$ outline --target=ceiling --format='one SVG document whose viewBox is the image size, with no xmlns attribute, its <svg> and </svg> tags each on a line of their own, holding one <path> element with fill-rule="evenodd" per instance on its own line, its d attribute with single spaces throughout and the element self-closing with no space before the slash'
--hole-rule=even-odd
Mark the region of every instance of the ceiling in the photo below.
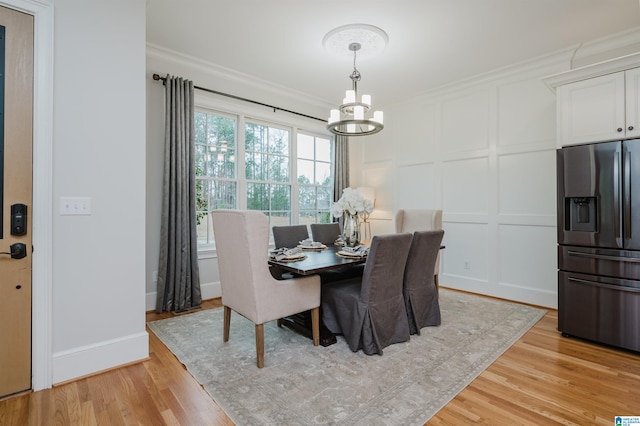
<svg viewBox="0 0 640 426">
<path fill-rule="evenodd" d="M 338 57 L 323 50 L 322 39 L 328 31 L 345 24 L 362 23 L 376 26 L 388 33 L 389 43 L 385 50 L 375 57 L 357 60 L 357 67 L 363 76 L 358 91 L 371 94 L 374 107 L 400 101 L 412 95 L 441 85 L 529 59 L 640 26 L 640 0 L 300 0 L 147 0 L 147 42 L 197 58 L 249 76 L 298 91 L 319 102 L 338 104 L 351 84 L 349 78 L 353 65 L 353 56 Z"/>
</svg>

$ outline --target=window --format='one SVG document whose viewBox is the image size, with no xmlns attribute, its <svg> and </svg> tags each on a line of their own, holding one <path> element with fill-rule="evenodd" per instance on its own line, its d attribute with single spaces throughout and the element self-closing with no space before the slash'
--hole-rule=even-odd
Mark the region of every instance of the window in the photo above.
<svg viewBox="0 0 640 426">
<path fill-rule="evenodd" d="M 195 114 L 196 211 L 198 244 L 199 249 L 214 248 L 213 230 L 209 213 L 216 209 L 226 208 L 259 210 L 267 215 L 271 226 L 277 225 L 327 223 L 331 221 L 330 208 L 333 195 L 333 141 L 328 137 L 300 131 L 296 128 L 247 118 L 241 114 L 235 115 L 198 108 Z"/>
<path fill-rule="evenodd" d="M 246 202 L 247 209 L 260 210 L 269 216 L 271 226 L 278 225 L 289 225 L 291 221 L 291 197 L 290 166 L 290 132 L 285 129 L 249 122 L 245 126 L 245 176 L 247 181 Z"/>
<path fill-rule="evenodd" d="M 196 183 L 196 212 L 198 245 L 213 245 L 213 235 L 211 221 L 208 213 L 213 210 L 223 208 L 237 208 L 236 132 L 236 126 L 237 120 L 233 117 L 203 113 L 196 111 L 194 119 L 195 125 L 195 161 Z"/>
<path fill-rule="evenodd" d="M 333 188 L 332 171 L 332 142 L 328 139 L 300 133 L 297 139 L 297 179 L 299 195 L 299 216 L 298 223 L 302 224 L 319 223 L 327 223 L 331 222 L 330 208 L 332 199 Z"/>
</svg>

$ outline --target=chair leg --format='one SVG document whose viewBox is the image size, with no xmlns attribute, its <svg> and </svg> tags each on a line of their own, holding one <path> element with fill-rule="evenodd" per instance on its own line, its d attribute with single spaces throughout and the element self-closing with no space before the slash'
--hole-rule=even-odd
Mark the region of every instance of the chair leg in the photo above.
<svg viewBox="0 0 640 426">
<path fill-rule="evenodd" d="M 231 308 L 224 306 L 223 335 L 223 341 L 226 342 L 229 340 L 230 323 L 231 313 Z"/>
<path fill-rule="evenodd" d="M 277 319 L 277 327 L 282 327 L 283 323 L 283 319 L 282 318 L 278 318 L 280 319 Z"/>
<path fill-rule="evenodd" d="M 263 368 L 264 362 L 264 324 L 256 324 L 255 327 L 256 343 L 257 365 L 258 368 Z"/>
<path fill-rule="evenodd" d="M 319 330 L 319 321 L 320 323 L 319 314 L 319 307 L 317 307 L 311 310 L 312 332 L 314 346 L 318 346 L 319 344 L 320 333 Z"/>
<path fill-rule="evenodd" d="M 436 289 L 438 294 L 439 294 L 439 288 L 438 275 L 436 275 L 438 274 L 434 275 L 434 280 Z"/>
</svg>

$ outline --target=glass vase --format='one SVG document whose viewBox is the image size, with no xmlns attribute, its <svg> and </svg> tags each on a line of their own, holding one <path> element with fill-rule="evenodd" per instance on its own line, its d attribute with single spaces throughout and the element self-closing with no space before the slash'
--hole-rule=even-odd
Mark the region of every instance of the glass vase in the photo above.
<svg viewBox="0 0 640 426">
<path fill-rule="evenodd" d="M 350 215 L 352 214 L 345 213 L 344 216 L 343 231 L 342 235 L 345 245 L 349 247 L 354 247 L 360 244 L 360 220 L 358 214 Z"/>
</svg>

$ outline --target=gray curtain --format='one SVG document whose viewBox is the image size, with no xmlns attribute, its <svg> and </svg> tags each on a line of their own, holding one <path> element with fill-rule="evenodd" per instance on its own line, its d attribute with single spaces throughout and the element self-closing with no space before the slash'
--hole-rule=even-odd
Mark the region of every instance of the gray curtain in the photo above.
<svg viewBox="0 0 640 426">
<path fill-rule="evenodd" d="M 342 194 L 343 190 L 349 186 L 349 156 L 348 137 L 346 136 L 337 135 L 335 139 L 335 153 L 334 176 L 334 202 L 338 201 Z"/>
<path fill-rule="evenodd" d="M 335 151 L 334 174 L 334 192 L 333 201 L 335 202 L 339 200 L 342 195 L 343 190 L 349 186 L 349 155 L 348 136 L 336 135 L 335 140 Z M 342 228 L 342 218 L 331 217 L 334 222 L 339 222 Z"/>
<path fill-rule="evenodd" d="M 197 254 L 197 245 L 195 201 L 194 126 L 194 87 L 193 82 L 167 75 L 165 82 L 165 151 L 161 223 L 161 238 L 158 275 L 156 312 L 170 311 L 179 312 L 199 306 L 202 302 Z"/>
</svg>

